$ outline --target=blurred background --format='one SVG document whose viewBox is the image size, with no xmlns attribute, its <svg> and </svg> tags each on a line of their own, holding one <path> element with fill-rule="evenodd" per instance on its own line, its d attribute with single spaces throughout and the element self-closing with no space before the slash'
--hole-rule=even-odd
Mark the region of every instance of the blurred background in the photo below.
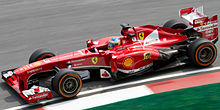
<svg viewBox="0 0 220 110">
<path fill-rule="evenodd" d="M 84 48 L 86 40 L 91 39 L 95 40 L 104 37 L 115 35 L 120 35 L 120 23 L 128 23 L 133 26 L 137 26 L 147 24 L 152 24 L 162 26 L 167 20 L 178 18 L 178 11 L 182 8 L 204 6 L 204 10 L 205 14 L 211 16 L 215 14 L 219 14 L 220 8 L 219 6 L 220 2 L 219 0 L 0 0 L 0 69 L 4 70 L 24 65 L 28 63 L 29 56 L 38 48 L 47 48 L 59 54 L 61 54 Z M 0 108 L 5 108 L 22 104 L 12 94 L 16 92 L 9 92 L 6 88 L 2 87 L 0 90 Z M 219 56 L 213 66 L 219 66 Z M 1 81 L 1 86 L 5 86 Z M 219 43 L 217 43 L 217 47 L 219 47 Z"/>
</svg>

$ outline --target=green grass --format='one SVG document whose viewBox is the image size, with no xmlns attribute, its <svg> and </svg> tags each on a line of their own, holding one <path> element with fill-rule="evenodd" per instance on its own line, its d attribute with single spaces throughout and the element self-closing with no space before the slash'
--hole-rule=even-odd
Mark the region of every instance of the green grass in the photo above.
<svg viewBox="0 0 220 110">
<path fill-rule="evenodd" d="M 214 84 L 206 85 L 195 87 L 182 89 L 173 91 L 156 94 L 151 95 L 133 99 L 123 101 L 106 105 L 93 108 L 89 109 L 92 110 L 125 110 L 174 110 L 220 110 L 220 83 L 216 83 Z"/>
</svg>

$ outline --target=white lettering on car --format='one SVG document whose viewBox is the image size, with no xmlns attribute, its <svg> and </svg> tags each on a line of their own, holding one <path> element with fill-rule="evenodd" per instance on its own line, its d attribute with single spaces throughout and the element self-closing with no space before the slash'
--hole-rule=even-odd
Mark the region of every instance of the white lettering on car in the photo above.
<svg viewBox="0 0 220 110">
<path fill-rule="evenodd" d="M 38 71 L 42 70 L 42 68 L 38 68 L 28 71 L 27 72 L 28 74 L 37 72 Z"/>
</svg>

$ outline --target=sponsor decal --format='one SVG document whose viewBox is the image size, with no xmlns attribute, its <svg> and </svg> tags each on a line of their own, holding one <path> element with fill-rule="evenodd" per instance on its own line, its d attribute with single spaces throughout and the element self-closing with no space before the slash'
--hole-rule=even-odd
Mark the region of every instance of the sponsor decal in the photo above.
<svg viewBox="0 0 220 110">
<path fill-rule="evenodd" d="M 98 60 L 98 58 L 96 57 L 94 57 L 90 60 L 92 60 L 93 64 L 97 64 Z"/>
<path fill-rule="evenodd" d="M 151 54 L 149 52 L 145 52 L 147 53 L 144 53 L 144 60 L 146 61 L 150 59 L 151 59 Z"/>
<path fill-rule="evenodd" d="M 29 69 L 30 69 L 30 66 L 28 65 L 25 66 Z"/>
<path fill-rule="evenodd" d="M 27 72 L 28 74 L 37 72 L 38 71 L 42 70 L 42 68 L 38 68 L 28 71 Z"/>
<path fill-rule="evenodd" d="M 84 64 L 80 63 L 78 64 L 72 64 L 75 66 L 79 66 Z"/>
<path fill-rule="evenodd" d="M 111 77 L 110 73 L 106 70 L 104 69 L 100 69 L 100 74 L 101 78 L 111 78 Z"/>
<path fill-rule="evenodd" d="M 35 85 L 30 88 L 30 89 L 22 91 L 23 95 L 26 97 L 27 97 L 31 96 L 33 97 L 28 98 L 30 99 L 28 100 L 39 98 L 45 97 L 49 94 L 43 92 L 47 92 L 51 91 L 47 88 L 42 87 L 38 86 L 35 86 Z M 43 93 L 41 94 L 35 94 L 37 93 Z M 34 96 L 31 95 L 36 95 Z"/>
<path fill-rule="evenodd" d="M 20 71 L 24 70 L 23 66 L 22 68 L 21 66 Z"/>
<path fill-rule="evenodd" d="M 29 69 L 25 66 L 23 66 L 24 70 L 25 70 Z"/>
<path fill-rule="evenodd" d="M 133 63 L 133 59 L 130 57 L 125 59 L 123 64 L 125 65 L 123 66 L 130 67 Z"/>
<path fill-rule="evenodd" d="M 200 23 L 201 27 L 204 23 L 202 22 Z"/>
<path fill-rule="evenodd" d="M 35 62 L 34 65 L 36 66 L 41 65 L 41 62 Z"/>
<path fill-rule="evenodd" d="M 45 94 L 34 96 L 30 97 L 29 100 L 42 98 L 43 97 L 47 97 L 48 95 L 46 92 Z"/>
<path fill-rule="evenodd" d="M 203 20 L 199 19 L 195 19 L 195 24 L 200 24 L 200 26 L 202 22 L 203 24 Z"/>
<path fill-rule="evenodd" d="M 80 59 L 78 60 L 73 60 L 66 62 L 69 63 L 73 63 L 85 61 L 85 59 Z"/>
<path fill-rule="evenodd" d="M 49 63 L 52 62 L 48 59 L 44 59 L 43 62 L 45 63 Z"/>
<path fill-rule="evenodd" d="M 33 67 L 33 65 L 31 64 L 28 65 L 31 67 Z"/>
<path fill-rule="evenodd" d="M 68 58 L 73 56 L 73 54 L 71 54 L 67 55 L 58 57 L 54 57 L 49 60 L 53 60 L 52 61 L 63 59 Z"/>
<path fill-rule="evenodd" d="M 148 69 L 151 67 L 152 67 L 153 63 L 151 63 L 143 67 L 137 69 L 131 70 L 127 70 L 119 69 L 118 67 L 118 70 L 124 73 L 131 74 L 138 72 L 143 70 Z"/>
<path fill-rule="evenodd" d="M 117 50 L 115 51 L 123 50 L 127 48 L 125 47 L 119 47 L 115 49 Z"/>
<path fill-rule="evenodd" d="M 213 24 L 204 25 L 197 27 L 194 28 L 195 30 L 200 32 L 203 31 L 211 30 L 215 28 L 218 28 L 218 24 L 217 23 L 213 23 Z"/>
<path fill-rule="evenodd" d="M 144 32 L 142 32 L 138 34 L 140 39 L 143 40 L 144 38 Z"/>
</svg>

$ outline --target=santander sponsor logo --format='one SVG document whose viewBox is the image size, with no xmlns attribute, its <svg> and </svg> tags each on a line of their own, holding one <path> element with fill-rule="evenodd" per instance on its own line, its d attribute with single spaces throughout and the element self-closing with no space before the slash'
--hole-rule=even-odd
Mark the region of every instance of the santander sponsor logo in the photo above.
<svg viewBox="0 0 220 110">
<path fill-rule="evenodd" d="M 30 97 L 29 100 L 42 98 L 47 97 L 49 95 L 46 93 L 44 94 L 43 94 L 35 96 Z"/>
</svg>

